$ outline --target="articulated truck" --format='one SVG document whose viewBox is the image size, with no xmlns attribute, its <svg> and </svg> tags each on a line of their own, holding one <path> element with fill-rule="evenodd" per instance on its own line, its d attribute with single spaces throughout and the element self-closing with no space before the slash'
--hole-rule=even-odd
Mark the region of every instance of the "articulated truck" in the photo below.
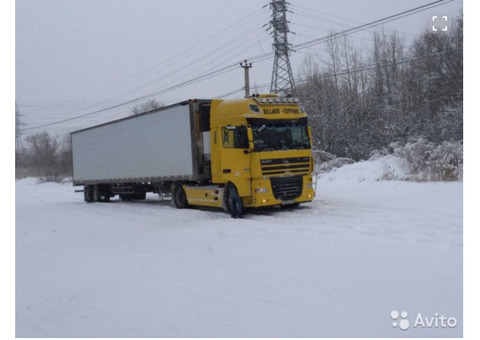
<svg viewBox="0 0 480 340">
<path fill-rule="evenodd" d="M 217 99 L 193 99 L 71 133 L 73 164 L 73 186 L 83 186 L 84 199 L 87 203 L 108 201 L 118 195 L 121 200 L 145 199 L 147 192 L 158 193 L 161 197 L 169 196 L 176 207 L 181 209 L 193 206 L 223 208 L 234 218 L 241 218 L 245 209 L 275 206 L 291 207 L 314 200 L 312 174 L 314 165 L 311 148 L 311 132 L 306 115 L 296 98 L 273 95 L 255 95 L 242 99 L 225 100 Z"/>
</svg>

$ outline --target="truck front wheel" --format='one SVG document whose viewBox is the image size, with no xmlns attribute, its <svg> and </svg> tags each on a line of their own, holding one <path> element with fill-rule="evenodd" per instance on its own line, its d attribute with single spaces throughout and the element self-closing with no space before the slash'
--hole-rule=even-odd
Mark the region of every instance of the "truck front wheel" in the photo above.
<svg viewBox="0 0 480 340">
<path fill-rule="evenodd" d="M 184 209 L 189 207 L 185 191 L 182 184 L 180 183 L 179 183 L 174 185 L 172 196 L 173 201 L 177 209 Z"/>
<path fill-rule="evenodd" d="M 243 203 L 241 198 L 239 195 L 237 188 L 233 184 L 229 183 L 226 188 L 226 207 L 232 218 L 242 218 L 243 216 Z"/>
</svg>

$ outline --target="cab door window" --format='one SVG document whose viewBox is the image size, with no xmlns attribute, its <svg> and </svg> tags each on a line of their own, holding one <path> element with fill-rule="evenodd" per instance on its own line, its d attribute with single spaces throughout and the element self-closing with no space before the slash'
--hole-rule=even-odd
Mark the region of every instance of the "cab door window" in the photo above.
<svg viewBox="0 0 480 340">
<path fill-rule="evenodd" d="M 222 128 L 222 144 L 223 148 L 245 149 L 248 148 L 248 143 L 247 128 L 244 126 L 227 126 Z"/>
</svg>

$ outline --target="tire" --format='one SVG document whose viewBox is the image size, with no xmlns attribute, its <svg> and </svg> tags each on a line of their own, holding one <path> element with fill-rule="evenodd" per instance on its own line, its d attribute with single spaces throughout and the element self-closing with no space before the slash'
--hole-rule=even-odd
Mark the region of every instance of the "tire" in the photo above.
<svg viewBox="0 0 480 340">
<path fill-rule="evenodd" d="M 85 202 L 89 203 L 93 202 L 93 187 L 90 185 L 85 185 L 84 188 L 84 198 Z"/>
<path fill-rule="evenodd" d="M 226 207 L 232 218 L 242 218 L 243 216 L 243 203 L 241 198 L 239 195 L 237 188 L 233 184 L 229 183 L 227 186 L 226 201 Z"/>
<path fill-rule="evenodd" d="M 100 188 L 100 201 L 103 202 L 109 202 L 111 197 L 111 191 L 109 186 L 105 185 Z"/>
<path fill-rule="evenodd" d="M 97 185 L 96 185 L 94 186 L 93 187 L 93 202 L 100 202 L 101 200 L 101 187 Z"/>
<path fill-rule="evenodd" d="M 173 202 L 176 208 L 180 209 L 184 209 L 189 207 L 185 191 L 182 184 L 180 183 L 179 183 L 174 185 L 172 196 Z"/>
</svg>

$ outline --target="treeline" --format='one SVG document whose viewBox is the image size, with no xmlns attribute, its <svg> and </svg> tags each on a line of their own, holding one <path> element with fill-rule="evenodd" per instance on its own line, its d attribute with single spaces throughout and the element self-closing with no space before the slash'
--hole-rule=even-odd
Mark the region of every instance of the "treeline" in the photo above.
<svg viewBox="0 0 480 340">
<path fill-rule="evenodd" d="M 26 137 L 24 146 L 16 150 L 15 160 L 16 172 L 16 178 L 33 177 L 43 178 L 46 181 L 59 181 L 64 178 L 72 176 L 72 158 L 70 138 L 61 139 L 58 137 L 53 137 L 45 132 Z"/>
<path fill-rule="evenodd" d="M 382 32 L 374 34 L 372 44 L 364 48 L 354 47 L 346 37 L 330 41 L 322 57 L 307 57 L 300 74 L 301 82 L 297 84 L 297 93 L 309 115 L 316 149 L 342 157 L 347 157 L 357 160 L 368 158 L 373 151 L 388 147 L 392 142 L 405 143 L 421 138 L 438 145 L 444 141 L 463 141 L 463 16 L 453 21 L 454 25 L 448 33 L 434 34 L 426 31 L 418 37 L 408 47 L 399 34 Z"/>
</svg>

